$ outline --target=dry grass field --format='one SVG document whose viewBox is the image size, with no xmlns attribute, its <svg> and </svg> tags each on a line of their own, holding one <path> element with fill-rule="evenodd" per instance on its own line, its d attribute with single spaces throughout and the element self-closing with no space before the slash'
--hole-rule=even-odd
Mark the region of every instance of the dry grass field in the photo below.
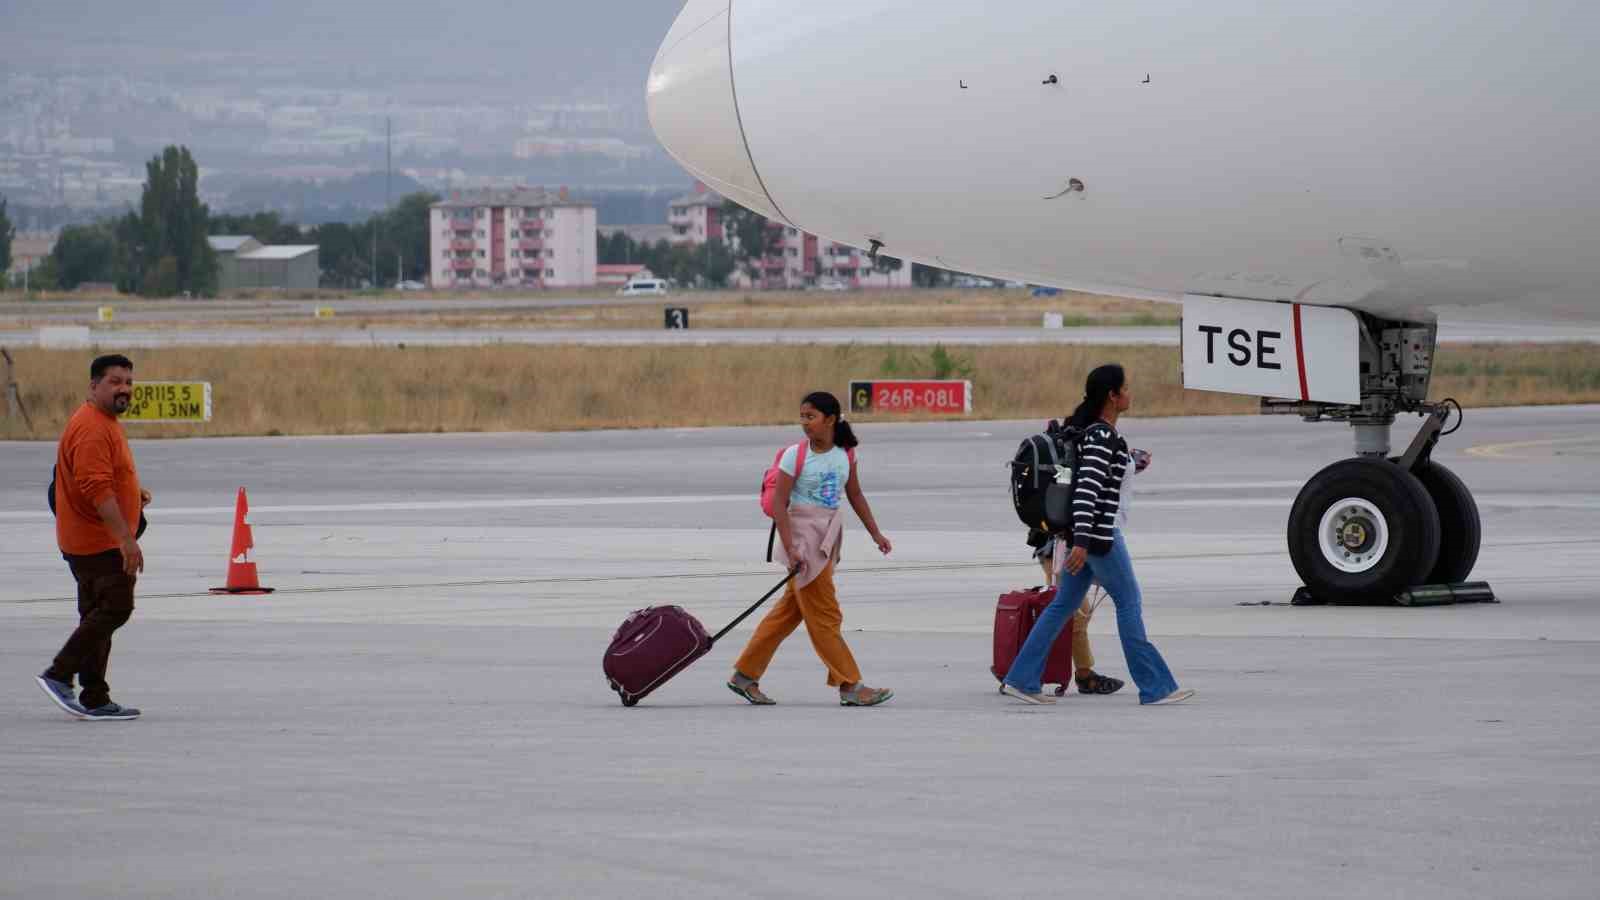
<svg viewBox="0 0 1600 900">
<path fill-rule="evenodd" d="M 792 420 L 797 399 L 810 389 L 828 389 L 843 397 L 849 379 L 948 375 L 974 381 L 974 418 L 1059 417 L 1076 401 L 1086 370 L 1107 359 L 1124 363 L 1133 375 L 1137 415 L 1249 414 L 1257 407 L 1252 398 L 1185 391 L 1180 385 L 1178 353 L 1172 348 L 1041 346 L 920 348 L 859 346 L 738 346 L 678 348 L 526 347 L 345 349 L 324 347 L 184 348 L 140 351 L 134 356 L 140 380 L 206 380 L 213 384 L 215 416 L 211 423 L 188 425 L 129 424 L 132 435 L 152 437 L 579 429 L 784 423 Z M 1441 349 L 1432 391 L 1435 398 L 1453 396 L 1467 406 L 1600 402 L 1600 355 L 1593 345 L 1450 345 Z M 53 440 L 84 394 L 91 351 L 14 350 L 24 402 L 34 421 L 31 433 L 18 418 L 0 418 L 0 438 Z"/>
</svg>

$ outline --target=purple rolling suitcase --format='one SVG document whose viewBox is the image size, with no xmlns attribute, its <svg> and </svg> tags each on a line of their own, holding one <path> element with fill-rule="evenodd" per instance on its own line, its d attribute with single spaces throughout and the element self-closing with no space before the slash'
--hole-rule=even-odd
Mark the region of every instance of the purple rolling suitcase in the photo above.
<svg viewBox="0 0 1600 900">
<path fill-rule="evenodd" d="M 791 573 L 715 635 L 709 635 L 696 618 L 678 606 L 647 607 L 631 613 L 618 628 L 603 658 L 603 670 L 611 688 L 617 692 L 624 706 L 632 706 L 708 652 L 717 640 L 729 632 L 787 584 L 795 575 Z"/>
</svg>

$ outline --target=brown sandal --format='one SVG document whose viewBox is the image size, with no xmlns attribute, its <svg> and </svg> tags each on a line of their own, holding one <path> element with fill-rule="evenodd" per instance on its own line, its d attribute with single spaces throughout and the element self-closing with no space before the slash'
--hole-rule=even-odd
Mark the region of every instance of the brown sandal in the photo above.
<svg viewBox="0 0 1600 900">
<path fill-rule="evenodd" d="M 840 705 L 864 707 L 879 705 L 891 699 L 894 695 L 892 690 L 885 688 L 869 688 L 858 683 L 853 689 L 840 692 Z"/>
<path fill-rule="evenodd" d="M 730 690 L 747 700 L 751 705 L 776 705 L 776 701 L 763 693 L 756 682 L 751 682 L 747 685 L 741 687 L 735 680 L 730 680 L 726 685 Z"/>
</svg>

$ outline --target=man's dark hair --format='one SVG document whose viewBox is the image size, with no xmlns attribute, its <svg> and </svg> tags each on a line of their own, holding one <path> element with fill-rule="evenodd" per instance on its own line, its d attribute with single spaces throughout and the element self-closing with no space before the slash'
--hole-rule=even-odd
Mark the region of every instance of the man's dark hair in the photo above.
<svg viewBox="0 0 1600 900">
<path fill-rule="evenodd" d="M 92 362 L 90 372 L 92 381 L 97 381 L 101 379 L 109 368 L 118 367 L 128 368 L 131 372 L 133 368 L 133 362 L 125 356 L 120 354 L 111 354 L 98 357 Z"/>
</svg>

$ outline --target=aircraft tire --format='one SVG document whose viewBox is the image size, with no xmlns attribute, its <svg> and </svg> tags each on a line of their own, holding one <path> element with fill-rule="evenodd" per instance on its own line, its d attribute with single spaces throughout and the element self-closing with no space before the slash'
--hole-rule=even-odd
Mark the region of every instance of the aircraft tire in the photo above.
<svg viewBox="0 0 1600 900">
<path fill-rule="evenodd" d="M 1481 520 L 1475 499 L 1460 478 L 1440 463 L 1429 461 L 1417 467 L 1413 472 L 1435 503 L 1440 518 L 1441 534 L 1439 558 L 1425 582 L 1432 584 L 1458 583 L 1468 580 L 1478 556 L 1481 542 Z"/>
<path fill-rule="evenodd" d="M 1367 602 L 1391 600 L 1398 592 L 1425 582 L 1439 560 L 1441 540 L 1440 511 L 1419 478 L 1383 458 L 1353 458 L 1334 463 L 1315 474 L 1300 491 L 1291 510 L 1287 531 L 1289 554 L 1298 574 L 1313 595 L 1325 601 Z"/>
</svg>

